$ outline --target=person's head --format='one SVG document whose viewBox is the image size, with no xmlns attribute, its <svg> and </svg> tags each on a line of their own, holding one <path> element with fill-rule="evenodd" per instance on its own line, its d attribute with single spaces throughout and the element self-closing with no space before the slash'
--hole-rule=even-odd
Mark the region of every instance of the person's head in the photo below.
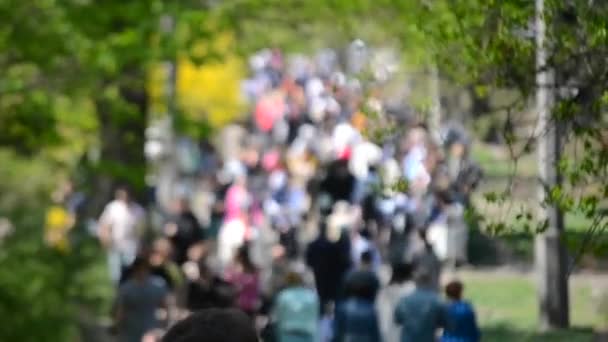
<svg viewBox="0 0 608 342">
<path fill-rule="evenodd" d="M 237 252 L 235 256 L 235 261 L 240 265 L 241 265 L 246 272 L 252 272 L 256 270 L 256 268 L 251 259 L 248 247 L 249 246 L 245 245 L 241 247 L 240 247 Z"/>
<path fill-rule="evenodd" d="M 173 209 L 176 213 L 180 214 L 185 212 L 189 210 L 190 206 L 189 199 L 183 196 L 176 199 L 175 200 L 173 204 Z"/>
<path fill-rule="evenodd" d="M 210 266 L 208 265 L 207 260 L 203 259 L 202 259 L 197 262 L 197 263 L 199 274 L 199 278 L 203 280 L 208 280 L 214 277 L 214 273 Z"/>
<path fill-rule="evenodd" d="M 451 205 L 454 201 L 454 196 L 452 192 L 448 189 L 440 191 L 436 192 L 435 196 L 439 205 L 439 206 L 443 207 Z"/>
<path fill-rule="evenodd" d="M 150 264 L 154 266 L 158 266 L 164 264 L 169 258 L 171 254 L 172 248 L 171 244 L 169 240 L 165 238 L 159 238 L 153 242 L 150 254 L 149 260 Z"/>
<path fill-rule="evenodd" d="M 173 326 L 165 335 L 162 340 L 164 342 L 257 342 L 258 340 L 256 332 L 252 323 L 248 316 L 239 310 L 233 309 L 218 309 L 214 308 L 200 311 L 193 314 Z"/>
<path fill-rule="evenodd" d="M 292 287 L 301 286 L 304 284 L 304 280 L 302 275 L 301 273 L 294 270 L 291 270 L 286 274 L 285 279 L 285 285 L 288 287 Z"/>
<path fill-rule="evenodd" d="M 412 275 L 412 265 L 408 263 L 399 263 L 393 266 L 392 273 L 390 281 L 391 284 L 400 284 L 405 282 L 411 279 Z"/>
<path fill-rule="evenodd" d="M 125 202 L 129 202 L 130 200 L 130 193 L 127 187 L 121 186 L 115 190 L 115 199 L 121 201 Z"/>
<path fill-rule="evenodd" d="M 432 276 L 429 270 L 424 267 L 418 266 L 416 266 L 413 276 L 414 281 L 417 288 L 430 288 L 434 285 L 432 283 L 433 281 Z"/>
<path fill-rule="evenodd" d="M 463 143 L 459 141 L 455 141 L 450 145 L 449 149 L 449 153 L 451 157 L 461 159 L 459 158 L 463 158 L 466 154 L 467 150 L 466 149 L 466 145 Z"/>
<path fill-rule="evenodd" d="M 139 278 L 144 277 L 148 275 L 150 270 L 150 265 L 147 257 L 143 256 L 140 256 L 136 257 L 131 266 L 131 275 L 134 277 Z"/>
<path fill-rule="evenodd" d="M 373 255 L 372 251 L 368 249 L 361 253 L 360 259 L 360 263 L 363 268 L 369 268 L 372 266 L 373 260 Z"/>
<path fill-rule="evenodd" d="M 459 281 L 455 280 L 448 283 L 445 288 L 445 293 L 447 298 L 451 300 L 457 301 L 462 299 L 462 293 L 464 288 L 463 284 Z"/>
</svg>

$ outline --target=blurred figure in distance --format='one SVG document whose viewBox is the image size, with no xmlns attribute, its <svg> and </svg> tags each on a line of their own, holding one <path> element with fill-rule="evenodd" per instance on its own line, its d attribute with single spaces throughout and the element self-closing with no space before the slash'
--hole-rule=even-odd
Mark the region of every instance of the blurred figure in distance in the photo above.
<svg viewBox="0 0 608 342">
<path fill-rule="evenodd" d="M 145 213 L 143 208 L 133 201 L 127 188 L 125 187 L 119 187 L 115 192 L 115 199 L 106 205 L 99 219 L 98 234 L 101 244 L 108 250 L 108 259 L 111 279 L 117 284 L 120 280 L 124 269 L 133 262 L 138 251 L 144 223 L 145 219 Z"/>
</svg>

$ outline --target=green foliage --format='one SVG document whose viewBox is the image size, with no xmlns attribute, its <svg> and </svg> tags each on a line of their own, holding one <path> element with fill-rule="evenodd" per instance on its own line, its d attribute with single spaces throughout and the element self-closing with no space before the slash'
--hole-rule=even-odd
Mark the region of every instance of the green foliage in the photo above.
<svg viewBox="0 0 608 342">
<path fill-rule="evenodd" d="M 546 333 L 539 332 L 535 326 L 537 320 L 536 315 L 536 308 L 537 300 L 535 294 L 534 282 L 530 274 L 506 271 L 493 273 L 483 272 L 462 273 L 458 276 L 465 282 L 465 297 L 476 307 L 478 320 L 482 330 L 482 341 L 527 341 L 531 342 L 544 341 L 591 341 L 594 332 L 589 328 L 585 329 L 577 328 Z M 572 309 L 573 325 L 579 327 L 587 327 L 594 326 L 599 323 L 593 309 L 593 301 L 591 297 L 591 287 L 588 279 L 581 277 L 572 281 Z"/>
<path fill-rule="evenodd" d="M 64 253 L 42 246 L 41 225 L 29 227 L 21 225 L 13 235 L 1 242 L 0 257 L 0 301 L 4 304 L 0 305 L 0 316 L 5 323 L 0 329 L 0 341 L 69 341 L 77 339 L 79 320 L 74 319 L 80 315 L 82 310 L 97 310 L 96 314 L 102 314 L 101 310 L 109 310 L 109 279 L 105 278 L 95 278 L 86 273 L 95 262 L 103 259 L 97 244 L 82 237 L 78 238 L 72 251 Z"/>
<path fill-rule="evenodd" d="M 98 262 L 104 262 L 96 242 L 88 240 L 80 229 L 73 236 L 74 247 L 70 253 L 64 254 L 43 246 L 42 230 L 44 215 L 50 200 L 50 194 L 63 175 L 54 173 L 49 168 L 49 161 L 40 155 L 30 159 L 20 157 L 10 151 L 0 150 L 0 217 L 9 217 L 15 226 L 14 233 L 0 242 L 0 316 L 5 323 L 0 329 L 0 341 L 68 341 L 75 340 L 77 336 L 77 319 L 81 308 L 107 310 L 109 295 L 107 277 L 94 277 L 89 274 L 92 265 Z"/>
</svg>

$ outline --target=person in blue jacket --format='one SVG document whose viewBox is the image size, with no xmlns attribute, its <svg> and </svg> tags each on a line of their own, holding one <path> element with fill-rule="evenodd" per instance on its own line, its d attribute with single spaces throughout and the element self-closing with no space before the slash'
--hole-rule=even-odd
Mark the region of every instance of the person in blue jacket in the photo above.
<svg viewBox="0 0 608 342">
<path fill-rule="evenodd" d="M 463 285 L 460 281 L 452 281 L 446 286 L 445 291 L 448 301 L 445 307 L 444 321 L 445 320 L 443 335 L 441 339 L 442 342 L 476 342 L 480 341 L 480 332 L 477 324 L 475 312 L 472 305 L 462 299 Z"/>
</svg>

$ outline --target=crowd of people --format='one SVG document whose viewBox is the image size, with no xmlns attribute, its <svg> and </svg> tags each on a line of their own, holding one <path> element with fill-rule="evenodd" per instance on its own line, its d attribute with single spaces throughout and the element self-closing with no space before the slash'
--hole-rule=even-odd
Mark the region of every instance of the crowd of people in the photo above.
<svg viewBox="0 0 608 342">
<path fill-rule="evenodd" d="M 441 132 L 430 132 L 424 124 L 408 113 L 391 113 L 383 107 L 378 91 L 341 72 L 337 55 L 325 50 L 316 57 L 285 58 L 279 50 L 265 50 L 251 58 L 251 77 L 243 82 L 243 91 L 251 105 L 251 114 L 242 122 L 228 126 L 212 140 L 202 143 L 197 186 L 191 192 L 180 194 L 164 214 L 165 222 L 157 229 L 150 229 L 145 209 L 136 203 L 127 188 L 119 188 L 99 218 L 96 233 L 108 254 L 110 277 L 117 287 L 114 329 L 121 341 L 160 341 L 163 329 L 194 312 L 235 308 L 245 313 L 257 335 L 265 341 L 436 341 L 479 341 L 479 335 L 472 307 L 462 299 L 463 285 L 455 280 L 445 286 L 446 300 L 441 299 L 441 270 L 444 257 L 438 257 L 430 237 L 435 225 L 456 226 L 482 173 L 468 157 L 469 142 L 465 132 L 453 124 Z M 368 134 L 370 127 L 377 127 L 375 120 L 386 121 L 399 128 L 378 141 Z M 375 119 L 363 113 L 372 107 Z M 169 332 L 164 340 L 172 341 L 175 332 Z M 458 257 L 456 263 L 467 261 Z"/>
</svg>

